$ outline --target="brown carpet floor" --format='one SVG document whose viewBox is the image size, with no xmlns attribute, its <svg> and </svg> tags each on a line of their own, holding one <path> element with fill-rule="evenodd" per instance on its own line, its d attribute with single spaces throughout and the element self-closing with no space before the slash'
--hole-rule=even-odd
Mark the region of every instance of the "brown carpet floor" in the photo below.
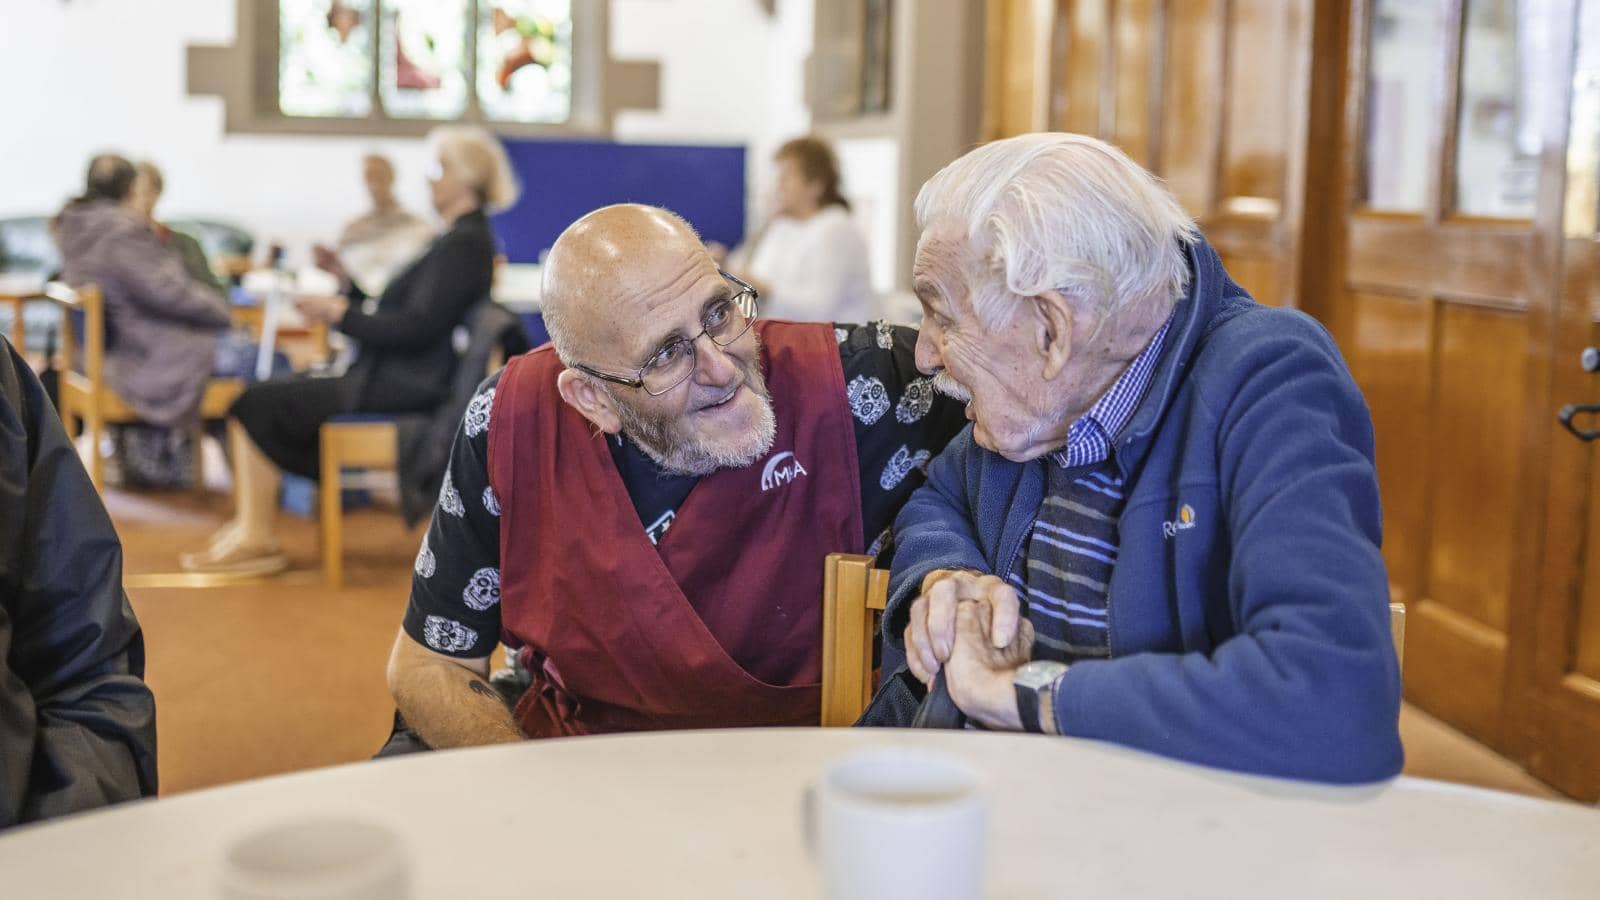
<svg viewBox="0 0 1600 900">
<path fill-rule="evenodd" d="M 270 580 L 208 587 L 174 586 L 178 553 L 202 546 L 205 536 L 225 519 L 231 503 L 221 494 L 133 494 L 112 489 L 106 501 L 124 543 L 128 591 L 146 634 L 147 678 L 157 698 L 162 793 L 167 794 L 256 777 L 370 758 L 388 734 L 393 707 L 384 682 L 384 665 L 405 605 L 411 565 L 423 529 L 407 530 L 392 507 L 352 511 L 346 518 L 346 587 L 331 593 L 321 585 L 316 521 L 283 514 L 279 530 L 293 565 L 290 573 Z M 1400 718 L 1409 774 L 1543 796 L 1558 796 L 1508 760 L 1407 704 Z"/>
<path fill-rule="evenodd" d="M 128 592 L 146 635 L 147 678 L 157 699 L 161 792 L 170 793 L 261 776 L 369 758 L 388 735 L 393 708 L 384 681 L 384 666 L 405 605 L 420 530 L 408 531 L 396 512 L 382 509 L 353 510 L 346 518 L 346 587 L 333 593 L 321 585 L 315 521 L 287 515 L 280 516 L 280 532 L 293 565 L 290 573 L 270 580 L 208 587 L 167 586 L 178 579 L 177 553 L 202 546 L 206 535 L 225 519 L 230 504 L 221 496 L 130 494 L 112 490 L 106 499 L 124 543 Z"/>
</svg>

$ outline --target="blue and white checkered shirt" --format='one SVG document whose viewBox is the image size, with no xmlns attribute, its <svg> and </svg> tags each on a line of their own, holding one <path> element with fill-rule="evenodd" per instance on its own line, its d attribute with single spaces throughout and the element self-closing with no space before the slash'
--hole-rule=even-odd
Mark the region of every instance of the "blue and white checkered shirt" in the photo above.
<svg viewBox="0 0 1600 900">
<path fill-rule="evenodd" d="M 1148 387 L 1159 359 L 1171 321 L 1170 317 L 1146 347 L 1117 380 L 1094 404 L 1085 414 L 1070 425 L 1066 446 L 1052 454 L 1052 459 L 1064 468 L 1073 468 L 1101 462 L 1109 458 L 1115 437 L 1129 421 Z"/>
</svg>

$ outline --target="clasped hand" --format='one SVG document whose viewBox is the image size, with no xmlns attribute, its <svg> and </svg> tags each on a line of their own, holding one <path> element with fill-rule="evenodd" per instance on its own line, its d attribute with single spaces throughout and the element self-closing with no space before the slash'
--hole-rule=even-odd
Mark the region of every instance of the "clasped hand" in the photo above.
<svg viewBox="0 0 1600 900">
<path fill-rule="evenodd" d="M 905 639 L 908 666 L 914 676 L 929 685 L 942 667 L 951 698 L 964 713 L 990 727 L 1020 729 L 1013 682 L 1015 670 L 1030 659 L 1034 637 L 1031 623 L 1021 615 L 1019 598 L 1013 589 L 997 577 L 969 571 L 939 569 L 924 578 L 921 593 L 912 603 Z"/>
</svg>

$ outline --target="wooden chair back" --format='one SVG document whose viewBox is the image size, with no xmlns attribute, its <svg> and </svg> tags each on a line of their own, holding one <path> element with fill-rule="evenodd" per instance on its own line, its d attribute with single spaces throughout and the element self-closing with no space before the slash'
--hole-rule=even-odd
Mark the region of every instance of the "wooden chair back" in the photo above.
<svg viewBox="0 0 1600 900">
<path fill-rule="evenodd" d="M 876 687 L 873 677 L 873 651 L 888 593 L 889 571 L 873 567 L 873 557 L 833 552 L 825 558 L 823 609 L 823 643 L 821 725 L 825 727 L 846 727 L 852 725 L 866 708 Z M 1390 603 L 1390 632 L 1397 659 L 1403 665 L 1405 622 L 1405 604 Z"/>
</svg>

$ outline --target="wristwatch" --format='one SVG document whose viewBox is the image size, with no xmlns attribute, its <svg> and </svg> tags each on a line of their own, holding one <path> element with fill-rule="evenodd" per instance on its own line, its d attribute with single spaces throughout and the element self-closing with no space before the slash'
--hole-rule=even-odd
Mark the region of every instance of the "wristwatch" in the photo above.
<svg viewBox="0 0 1600 900">
<path fill-rule="evenodd" d="M 1053 699 L 1056 683 L 1069 667 L 1065 663 L 1041 660 L 1026 663 L 1017 670 L 1013 678 L 1020 721 L 1025 732 L 1053 734 L 1058 733 L 1055 721 Z"/>
</svg>

